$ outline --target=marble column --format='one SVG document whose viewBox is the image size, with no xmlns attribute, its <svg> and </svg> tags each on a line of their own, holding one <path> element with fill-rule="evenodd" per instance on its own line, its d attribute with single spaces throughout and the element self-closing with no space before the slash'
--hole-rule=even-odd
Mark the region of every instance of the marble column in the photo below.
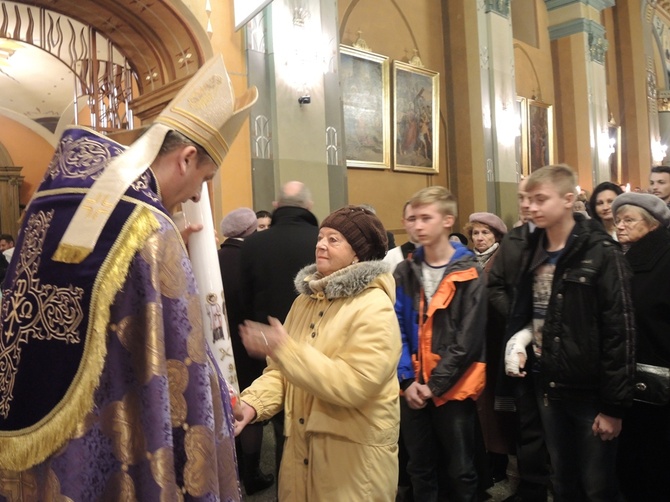
<svg viewBox="0 0 670 502">
<path fill-rule="evenodd" d="M 551 43 L 556 94 L 555 112 L 558 144 L 556 161 L 568 163 L 578 173 L 578 182 L 582 187 L 590 190 L 599 183 L 610 179 L 610 159 L 609 124 L 605 68 L 604 64 L 608 43 L 605 37 L 605 29 L 601 23 L 601 10 L 614 6 L 614 0 L 546 0 L 549 16 L 549 32 Z"/>
<path fill-rule="evenodd" d="M 314 211 L 319 218 L 347 203 L 346 165 L 344 155 L 340 86 L 337 75 L 338 57 L 337 5 L 334 1 L 320 0 L 275 0 L 246 26 L 249 84 L 259 87 L 259 100 L 251 111 L 252 179 L 254 208 L 272 210 L 271 204 L 282 184 L 291 180 L 302 180 L 311 189 L 315 203 Z"/>
<path fill-rule="evenodd" d="M 447 88 L 447 106 L 450 111 L 448 127 L 449 186 L 459 199 L 460 223 L 465 223 L 468 214 L 475 211 L 487 211 L 499 214 L 510 226 L 517 218 L 517 205 L 515 196 L 518 173 L 515 156 L 515 132 L 518 128 L 514 74 L 514 59 L 509 0 L 451 0 L 443 3 L 443 21 L 445 36 L 445 61 Z"/>
</svg>

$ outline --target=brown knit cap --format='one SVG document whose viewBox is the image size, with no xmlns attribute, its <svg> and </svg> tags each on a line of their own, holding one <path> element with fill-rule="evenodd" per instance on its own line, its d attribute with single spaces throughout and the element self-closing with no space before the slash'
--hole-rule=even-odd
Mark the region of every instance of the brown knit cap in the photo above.
<svg viewBox="0 0 670 502">
<path fill-rule="evenodd" d="M 385 228 L 379 219 L 369 210 L 359 206 L 349 205 L 335 211 L 325 218 L 322 222 L 320 228 L 326 227 L 334 229 L 340 232 L 351 246 L 356 255 L 360 261 L 379 260 L 383 259 L 387 251 L 388 241 Z"/>
</svg>

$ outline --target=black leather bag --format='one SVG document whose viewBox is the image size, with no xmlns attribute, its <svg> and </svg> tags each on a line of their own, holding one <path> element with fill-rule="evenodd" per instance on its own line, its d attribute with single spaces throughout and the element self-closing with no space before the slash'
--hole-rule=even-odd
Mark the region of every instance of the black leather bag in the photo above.
<svg viewBox="0 0 670 502">
<path fill-rule="evenodd" d="M 637 363 L 636 368 L 634 391 L 634 400 L 660 406 L 670 404 L 670 368 L 655 366 L 639 363 Z"/>
</svg>

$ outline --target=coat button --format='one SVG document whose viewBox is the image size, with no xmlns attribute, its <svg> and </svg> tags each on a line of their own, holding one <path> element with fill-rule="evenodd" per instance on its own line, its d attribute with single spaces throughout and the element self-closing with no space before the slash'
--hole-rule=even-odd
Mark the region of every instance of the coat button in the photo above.
<svg viewBox="0 0 670 502">
<path fill-rule="evenodd" d="M 549 387 L 554 388 L 556 387 L 556 383 L 552 381 L 552 382 L 549 383 Z"/>
<path fill-rule="evenodd" d="M 554 342 L 558 342 L 556 343 L 560 342 L 560 338 L 561 337 L 558 336 L 554 337 Z"/>
<path fill-rule="evenodd" d="M 308 465 L 308 460 L 306 457 L 303 461 L 304 465 Z"/>
<path fill-rule="evenodd" d="M 558 293 L 557 295 L 557 299 L 560 300 L 562 300 L 563 296 L 561 293 Z"/>
<path fill-rule="evenodd" d="M 312 332 L 311 335 L 312 338 L 315 338 L 316 337 L 316 333 L 314 332 Z"/>
<path fill-rule="evenodd" d="M 300 424 L 304 424 L 304 418 L 300 418 L 299 421 Z"/>
<path fill-rule="evenodd" d="M 582 277 L 579 278 L 579 282 L 582 283 L 586 282 L 586 278 L 582 276 Z"/>
<path fill-rule="evenodd" d="M 325 312 L 321 311 L 317 314 L 321 317 L 323 317 L 324 313 Z"/>
<path fill-rule="evenodd" d="M 315 326 L 315 324 L 313 323 L 310 324 L 310 329 L 313 329 Z"/>
</svg>

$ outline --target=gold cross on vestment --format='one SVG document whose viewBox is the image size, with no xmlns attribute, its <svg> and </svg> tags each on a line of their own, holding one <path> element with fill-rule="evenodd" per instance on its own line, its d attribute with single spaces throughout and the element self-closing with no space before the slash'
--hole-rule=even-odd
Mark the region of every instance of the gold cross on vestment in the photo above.
<svg viewBox="0 0 670 502">
<path fill-rule="evenodd" d="M 103 195 L 101 199 L 98 200 L 90 196 L 87 196 L 82 203 L 82 208 L 88 211 L 87 216 L 88 219 L 95 220 L 100 215 L 105 214 L 109 214 L 114 208 L 114 204 L 107 202 L 109 198 L 109 195 Z"/>
<path fill-rule="evenodd" d="M 81 342 L 78 329 L 84 317 L 81 303 L 84 293 L 82 288 L 73 286 L 59 287 L 52 284 L 43 284 L 37 275 L 46 234 L 54 214 L 53 210 L 47 213 L 41 211 L 31 215 L 24 231 L 24 242 L 21 248 L 15 272 L 7 289 L 3 292 L 0 331 L 0 368 L 4 368 L 0 375 L 0 416 L 8 417 L 18 368 L 21 358 L 22 347 L 32 339 L 43 340 L 56 340 L 71 344 L 77 344 Z"/>
</svg>

